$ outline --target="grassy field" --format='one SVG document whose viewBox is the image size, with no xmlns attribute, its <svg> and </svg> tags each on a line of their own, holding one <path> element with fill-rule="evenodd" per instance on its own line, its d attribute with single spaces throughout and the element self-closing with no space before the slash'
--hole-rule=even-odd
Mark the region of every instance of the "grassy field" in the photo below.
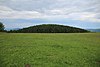
<svg viewBox="0 0 100 67">
<path fill-rule="evenodd" d="M 60 34 L 56 34 L 36 33 L 32 34 L 26 33 L 22 33 L 18 34 L 14 33 L 0 33 L 0 67 L 25 67 L 25 65 L 30 65 L 32 67 L 100 67 L 100 33 L 69 33 L 63 34 L 65 33 Z"/>
</svg>

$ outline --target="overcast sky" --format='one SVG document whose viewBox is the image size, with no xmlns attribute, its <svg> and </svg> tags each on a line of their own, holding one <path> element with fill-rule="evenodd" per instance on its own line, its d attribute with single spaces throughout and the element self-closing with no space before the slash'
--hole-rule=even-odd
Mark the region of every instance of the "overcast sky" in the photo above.
<svg viewBox="0 0 100 67">
<path fill-rule="evenodd" d="M 0 0 L 0 21 L 4 23 L 7 29 L 8 28 L 20 28 L 33 25 L 40 24 L 49 23 L 69 25 L 83 28 L 100 28 L 100 0 Z"/>
</svg>

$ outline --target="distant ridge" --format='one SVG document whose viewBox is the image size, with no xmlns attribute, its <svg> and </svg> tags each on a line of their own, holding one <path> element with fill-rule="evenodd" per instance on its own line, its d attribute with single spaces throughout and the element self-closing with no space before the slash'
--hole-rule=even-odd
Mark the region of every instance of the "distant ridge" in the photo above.
<svg viewBox="0 0 100 67">
<path fill-rule="evenodd" d="M 11 30 L 7 32 L 11 32 L 14 33 L 12 32 L 17 33 L 77 33 L 90 32 L 88 31 L 87 30 L 74 27 L 62 25 L 54 24 L 41 24 L 43 25 L 38 25 L 32 26 L 25 28 L 17 30 Z"/>
<path fill-rule="evenodd" d="M 100 32 L 100 29 L 86 29 L 92 32 Z"/>
<path fill-rule="evenodd" d="M 22 28 L 12 28 L 14 29 L 10 28 L 6 28 L 5 30 L 9 31 L 12 30 L 18 30 Z"/>
</svg>

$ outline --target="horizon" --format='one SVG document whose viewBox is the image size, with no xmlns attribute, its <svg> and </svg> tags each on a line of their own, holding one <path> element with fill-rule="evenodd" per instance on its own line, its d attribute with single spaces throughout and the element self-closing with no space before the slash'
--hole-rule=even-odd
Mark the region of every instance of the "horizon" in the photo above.
<svg viewBox="0 0 100 67">
<path fill-rule="evenodd" d="M 75 1 L 71 0 L 49 0 L 51 1 L 47 0 L 0 0 L 0 22 L 1 22 L 5 25 L 5 29 L 6 29 L 23 28 L 36 25 L 43 24 L 57 24 L 71 26 L 80 28 L 85 29 L 100 29 L 100 7 L 99 9 L 100 4 L 100 0 L 73 0 Z"/>
</svg>

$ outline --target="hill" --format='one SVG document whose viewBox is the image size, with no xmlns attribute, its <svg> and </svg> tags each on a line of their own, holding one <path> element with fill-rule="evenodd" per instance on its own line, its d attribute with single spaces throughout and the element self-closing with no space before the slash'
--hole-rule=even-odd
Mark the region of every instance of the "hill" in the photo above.
<svg viewBox="0 0 100 67">
<path fill-rule="evenodd" d="M 7 32 L 21 33 L 77 33 L 90 32 L 88 31 L 87 30 L 74 27 L 61 25 L 53 24 L 41 24 L 43 25 L 38 25 L 25 28 L 17 30 L 11 30 Z"/>
</svg>

